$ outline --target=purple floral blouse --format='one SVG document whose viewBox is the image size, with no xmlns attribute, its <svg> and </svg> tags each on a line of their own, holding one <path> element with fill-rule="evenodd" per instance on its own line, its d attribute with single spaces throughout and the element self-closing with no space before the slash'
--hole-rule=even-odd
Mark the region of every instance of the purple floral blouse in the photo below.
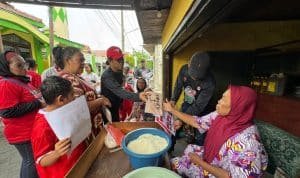
<svg viewBox="0 0 300 178">
<path fill-rule="evenodd" d="M 227 170 L 232 178 L 244 178 L 249 177 L 254 178 L 262 176 L 263 172 L 267 167 L 267 161 L 268 163 L 267 155 L 263 146 L 260 142 L 260 137 L 258 133 L 257 129 L 255 125 L 249 127 L 241 132 L 229 138 L 222 146 L 220 150 L 218 155 L 214 158 L 211 164 L 217 167 Z M 192 178 L 202 178 L 207 177 L 211 178 L 216 177 L 208 172 L 190 162 L 188 155 L 191 151 L 197 154 L 201 157 L 203 157 L 204 147 L 195 145 L 188 145 L 184 152 L 184 155 L 181 157 L 176 157 L 171 160 L 172 166 L 179 174 Z M 203 133 L 209 129 L 212 122 L 218 115 L 216 112 L 214 112 L 202 117 L 195 117 L 198 124 L 202 127 L 198 130 Z"/>
</svg>

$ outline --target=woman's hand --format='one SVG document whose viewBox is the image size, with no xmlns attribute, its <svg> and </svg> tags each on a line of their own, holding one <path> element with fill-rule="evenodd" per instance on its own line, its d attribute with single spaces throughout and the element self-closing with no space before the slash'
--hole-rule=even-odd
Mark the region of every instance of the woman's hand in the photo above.
<svg viewBox="0 0 300 178">
<path fill-rule="evenodd" d="M 111 103 L 108 98 L 107 98 L 104 96 L 102 94 L 100 98 L 102 102 L 102 105 L 106 106 L 111 107 Z"/>
<path fill-rule="evenodd" d="M 202 159 L 200 156 L 195 153 L 189 153 L 188 155 L 192 163 L 194 163 L 194 164 L 199 166 L 203 160 Z"/>
<path fill-rule="evenodd" d="M 167 111 L 171 113 L 175 110 L 174 106 L 171 105 L 173 104 L 166 99 L 166 102 L 163 103 L 163 110 Z"/>
<path fill-rule="evenodd" d="M 189 153 L 188 155 L 192 163 L 198 166 L 202 167 L 202 169 L 207 171 L 216 177 L 223 178 L 230 178 L 230 172 L 229 172 L 226 170 L 215 166 L 210 164 L 202 159 L 202 158 L 195 153 Z"/>
<path fill-rule="evenodd" d="M 65 138 L 65 139 L 58 141 L 55 145 L 55 150 L 54 150 L 55 152 L 59 157 L 64 155 L 70 150 L 71 146 L 71 142 L 70 138 Z"/>
</svg>

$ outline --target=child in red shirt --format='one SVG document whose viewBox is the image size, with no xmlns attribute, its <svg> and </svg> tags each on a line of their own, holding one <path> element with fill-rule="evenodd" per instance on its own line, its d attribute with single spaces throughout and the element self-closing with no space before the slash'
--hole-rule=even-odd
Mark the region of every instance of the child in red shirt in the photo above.
<svg viewBox="0 0 300 178">
<path fill-rule="evenodd" d="M 71 155 L 67 156 L 66 153 L 70 150 L 71 142 L 70 137 L 62 140 L 58 140 L 53 131 L 49 125 L 45 117 L 44 113 L 52 111 L 74 100 L 74 93 L 73 88 L 70 81 L 57 76 L 51 76 L 44 80 L 41 87 L 41 91 L 47 105 L 45 109 L 41 110 L 37 113 L 36 118 L 33 129 L 31 139 L 36 167 L 40 178 L 61 178 L 65 176 L 68 171 L 69 171 L 79 158 L 86 148 L 84 141 L 80 144 L 72 151 Z"/>
<path fill-rule="evenodd" d="M 41 85 L 41 76 L 37 73 L 36 72 L 37 66 L 35 60 L 31 59 L 32 58 L 27 58 L 25 62 L 26 62 L 27 66 L 27 75 L 30 79 L 30 84 L 36 88 L 39 89 Z"/>
</svg>

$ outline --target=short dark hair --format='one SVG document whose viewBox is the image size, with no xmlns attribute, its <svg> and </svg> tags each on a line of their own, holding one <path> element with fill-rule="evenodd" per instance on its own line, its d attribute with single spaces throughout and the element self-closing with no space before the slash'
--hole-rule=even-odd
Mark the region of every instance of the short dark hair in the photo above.
<svg viewBox="0 0 300 178">
<path fill-rule="evenodd" d="M 25 61 L 28 66 L 29 69 L 31 69 L 35 67 L 36 65 L 35 59 L 34 61 L 32 58 L 26 58 Z"/>
<path fill-rule="evenodd" d="M 64 96 L 62 97 L 67 97 L 68 95 L 72 90 L 72 86 L 71 82 L 61 77 L 55 76 L 50 76 L 44 80 L 41 86 L 41 92 L 46 104 L 50 105 L 54 103 L 55 99 L 60 95 Z"/>
</svg>

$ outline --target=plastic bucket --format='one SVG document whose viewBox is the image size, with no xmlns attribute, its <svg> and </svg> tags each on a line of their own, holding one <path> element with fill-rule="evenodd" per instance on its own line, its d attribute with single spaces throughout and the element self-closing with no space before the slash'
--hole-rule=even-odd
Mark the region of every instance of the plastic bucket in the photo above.
<svg viewBox="0 0 300 178">
<path fill-rule="evenodd" d="M 128 155 L 132 168 L 135 169 L 150 166 L 161 166 L 163 158 L 163 157 L 169 149 L 171 145 L 171 140 L 169 136 L 163 131 L 158 129 L 152 128 L 142 128 L 130 132 L 125 136 L 122 142 L 122 147 L 124 152 Z M 133 152 L 127 148 L 128 143 L 133 140 L 137 139 L 140 135 L 144 135 L 142 134 L 150 134 L 159 136 L 167 140 L 168 145 L 166 148 L 159 152 L 152 154 L 138 154 Z"/>
</svg>

